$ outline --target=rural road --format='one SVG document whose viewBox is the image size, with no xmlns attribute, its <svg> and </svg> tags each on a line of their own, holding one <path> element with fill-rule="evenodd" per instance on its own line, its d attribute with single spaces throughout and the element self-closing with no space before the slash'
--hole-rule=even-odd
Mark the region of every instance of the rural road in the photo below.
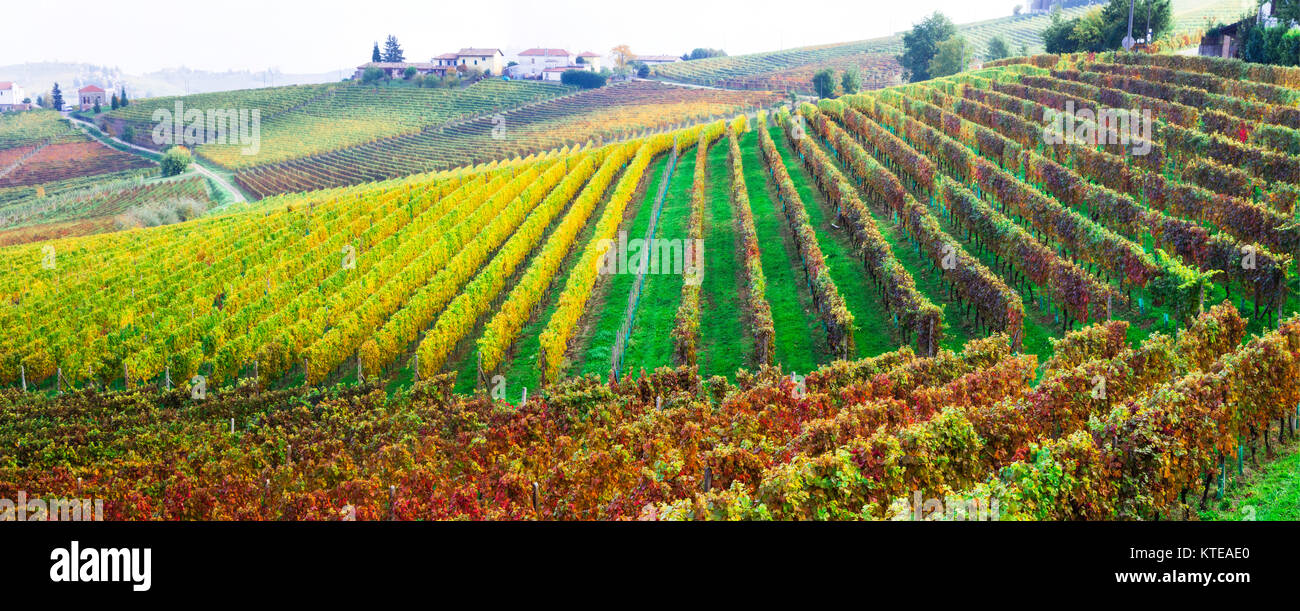
<svg viewBox="0 0 1300 611">
<path fill-rule="evenodd" d="M 231 195 L 233 203 L 246 203 L 247 199 L 240 191 L 224 179 L 195 161 L 189 166 L 200 174 L 208 178 Z M 102 137 L 134 150 L 155 155 L 160 152 L 120 140 L 100 130 L 97 126 L 69 115 L 65 114 L 66 118 L 75 123 L 99 133 Z"/>
</svg>

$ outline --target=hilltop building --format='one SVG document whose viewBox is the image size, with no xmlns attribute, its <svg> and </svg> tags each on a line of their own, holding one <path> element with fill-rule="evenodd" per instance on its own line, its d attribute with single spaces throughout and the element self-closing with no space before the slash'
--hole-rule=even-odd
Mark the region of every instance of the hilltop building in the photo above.
<svg viewBox="0 0 1300 611">
<path fill-rule="evenodd" d="M 370 62 L 358 66 L 352 78 L 359 80 L 368 68 L 377 68 L 383 71 L 389 78 L 398 79 L 403 78 L 407 67 L 415 67 L 417 74 L 426 76 L 430 75 L 443 76 L 450 72 L 454 72 L 456 68 L 431 62 Z"/>
<path fill-rule="evenodd" d="M 107 98 L 105 90 L 95 85 L 88 85 L 78 90 L 78 103 L 81 109 L 90 109 L 97 103 L 102 107 L 107 106 Z"/>
<path fill-rule="evenodd" d="M 575 55 L 564 49 L 552 48 L 531 48 L 518 53 L 515 60 L 517 64 L 507 69 L 507 75 L 516 78 L 527 78 L 551 81 L 559 81 L 562 73 L 569 70 L 583 70 L 593 72 L 601 71 L 602 57 L 598 54 L 591 52 L 584 52 Z"/>
<path fill-rule="evenodd" d="M 23 89 L 16 83 L 7 81 L 0 81 L 0 112 L 5 112 L 17 110 L 26 110 L 30 106 L 24 104 L 23 100 L 26 96 Z"/>
<path fill-rule="evenodd" d="M 491 75 L 502 75 L 505 63 L 503 51 L 496 48 L 462 48 L 456 53 L 458 66 L 463 66 L 469 69 L 476 68 Z"/>
<path fill-rule="evenodd" d="M 566 68 L 574 63 L 572 54 L 566 50 L 555 48 L 531 48 L 518 53 L 515 60 L 518 64 L 511 67 L 508 74 L 516 78 L 539 78 L 546 70 L 558 68 Z"/>
</svg>

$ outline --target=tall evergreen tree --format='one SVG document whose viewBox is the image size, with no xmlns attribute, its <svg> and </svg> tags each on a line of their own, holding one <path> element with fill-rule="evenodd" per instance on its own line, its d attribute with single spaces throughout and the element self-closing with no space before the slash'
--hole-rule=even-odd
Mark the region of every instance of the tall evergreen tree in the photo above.
<svg viewBox="0 0 1300 611">
<path fill-rule="evenodd" d="M 378 43 L 379 42 L 375 41 L 373 49 L 371 62 L 378 62 L 382 61 L 382 58 Z"/>
<path fill-rule="evenodd" d="M 55 110 L 61 111 L 63 108 L 63 97 L 57 81 L 54 85 L 52 92 L 52 103 Z"/>
<path fill-rule="evenodd" d="M 120 92 L 119 99 L 119 103 L 121 107 L 125 107 L 129 105 L 127 95 L 125 91 L 125 87 L 122 85 Z"/>
<path fill-rule="evenodd" d="M 118 97 L 115 92 L 111 97 L 111 109 L 116 111 L 119 107 L 119 102 Z"/>
<path fill-rule="evenodd" d="M 383 57 L 383 62 L 391 62 L 397 63 L 405 61 L 404 53 L 395 37 L 389 34 L 386 39 Z"/>
</svg>

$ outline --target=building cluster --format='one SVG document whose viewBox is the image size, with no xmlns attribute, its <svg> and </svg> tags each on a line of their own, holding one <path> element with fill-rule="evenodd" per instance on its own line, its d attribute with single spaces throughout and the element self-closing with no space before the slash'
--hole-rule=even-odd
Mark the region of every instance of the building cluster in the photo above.
<svg viewBox="0 0 1300 611">
<path fill-rule="evenodd" d="M 371 62 L 357 66 L 353 79 L 360 79 L 368 69 L 375 68 L 382 70 L 388 78 L 402 78 L 408 69 L 414 68 L 415 74 L 440 77 L 473 70 L 486 76 L 502 76 L 515 79 L 530 79 L 559 82 L 564 71 L 579 70 L 598 72 L 605 66 L 605 59 L 601 54 L 590 52 L 572 53 L 562 48 L 528 48 L 509 58 L 498 48 L 475 48 L 471 47 L 433 57 L 429 62 Z M 645 55 L 633 59 L 649 64 L 659 64 L 680 61 L 679 57 L 667 55 Z"/>
<path fill-rule="evenodd" d="M 0 112 L 7 112 L 31 110 L 36 107 L 32 94 L 28 93 L 17 82 L 0 81 Z M 109 93 L 104 89 L 95 85 L 87 85 L 76 91 L 76 97 L 63 93 L 63 110 L 92 109 L 97 102 L 102 109 L 109 106 Z M 50 108 L 50 100 L 45 100 L 45 106 Z"/>
</svg>

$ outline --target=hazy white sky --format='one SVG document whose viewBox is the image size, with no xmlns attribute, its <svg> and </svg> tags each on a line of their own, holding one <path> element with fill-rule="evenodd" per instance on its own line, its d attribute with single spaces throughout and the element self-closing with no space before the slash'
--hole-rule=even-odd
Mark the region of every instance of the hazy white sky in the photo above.
<svg viewBox="0 0 1300 611">
<path fill-rule="evenodd" d="M 467 46 L 499 47 L 508 54 L 532 46 L 563 47 L 574 53 L 589 50 L 604 54 L 616 44 L 628 44 L 636 54 L 681 54 L 695 47 L 722 47 L 731 55 L 799 46 L 866 39 L 902 30 L 937 8 L 959 23 L 1009 15 L 1020 0 L 654 0 L 650 1 L 544 0 L 413 1 L 409 0 L 221 0 L 215 3 L 180 0 L 120 0 L 113 2 L 78 0 L 12 0 L 0 9 L 5 35 L 0 36 L 0 65 L 54 60 L 116 66 L 132 74 L 178 66 L 210 70 L 277 68 L 289 74 L 347 70 L 369 59 L 372 43 L 391 33 L 398 37 L 409 60 L 426 61 L 434 55 Z"/>
</svg>

